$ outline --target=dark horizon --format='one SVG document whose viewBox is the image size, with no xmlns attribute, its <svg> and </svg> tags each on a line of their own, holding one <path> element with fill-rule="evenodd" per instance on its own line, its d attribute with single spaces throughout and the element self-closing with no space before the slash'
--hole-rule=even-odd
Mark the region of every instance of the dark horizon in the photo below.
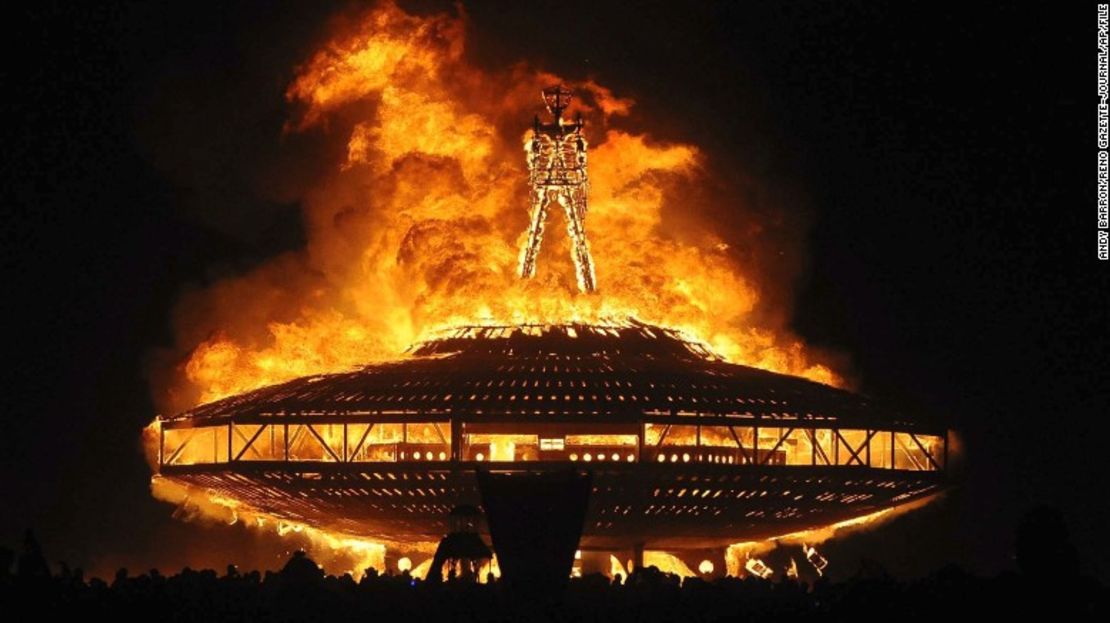
<svg viewBox="0 0 1110 623">
<path fill-rule="evenodd" d="M 759 178 L 807 224 L 788 326 L 815 348 L 845 359 L 860 391 L 914 410 L 950 417 L 967 450 L 962 482 L 945 499 L 882 527 L 827 544 L 823 552 L 847 574 L 865 557 L 906 578 L 952 563 L 987 574 L 1012 568 L 1015 528 L 1028 509 L 1046 503 L 1062 511 L 1086 572 L 1106 581 L 1110 555 L 1103 538 L 1107 505 L 1100 499 L 1099 420 L 1109 411 L 1107 265 L 1094 260 L 1094 163 L 1081 150 L 1094 136 L 1094 10 L 1076 11 L 819 2 L 785 6 L 770 2 L 669 5 L 540 2 L 522 6 L 468 4 L 468 57 L 481 66 L 526 59 L 569 78 L 598 77 L 655 122 L 660 136 L 697 143 L 715 163 Z M 171 506 L 151 498 L 138 434 L 156 413 L 149 374 L 158 351 L 171 346 L 173 308 L 184 294 L 306 243 L 298 197 L 279 200 L 255 187 L 260 167 L 290 150 L 281 128 L 291 115 L 283 95 L 295 67 L 325 36 L 328 17 L 347 5 L 302 6 L 277 14 L 264 2 L 231 5 L 180 3 L 158 9 L 129 3 L 91 8 L 47 3 L 7 20 L 18 57 L 5 82 L 12 97 L 4 173 L 14 197 L 3 263 L 9 297 L 8 413 L 3 417 L 0 546 L 17 547 L 26 528 L 35 529 L 49 558 L 109 575 L 115 567 L 279 567 L 292 544 L 244 530 L 176 520 Z M 574 54 L 547 15 L 581 15 Z M 416 11 L 451 10 L 448 2 L 401 2 Z"/>
</svg>

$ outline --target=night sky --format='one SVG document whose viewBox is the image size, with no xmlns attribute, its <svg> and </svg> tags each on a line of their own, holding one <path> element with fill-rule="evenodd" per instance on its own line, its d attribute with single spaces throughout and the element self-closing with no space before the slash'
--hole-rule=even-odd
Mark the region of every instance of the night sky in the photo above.
<svg viewBox="0 0 1110 623">
<path fill-rule="evenodd" d="M 1023 512 L 1041 502 L 1061 509 L 1086 569 L 1105 579 L 1109 569 L 1102 422 L 1109 412 L 1110 264 L 1095 260 L 1095 7 L 975 8 L 934 3 L 781 2 L 634 3 L 544 2 L 469 4 L 468 58 L 482 67 L 523 59 L 570 78 L 596 77 L 658 123 L 655 135 L 697 144 L 726 172 L 733 166 L 788 194 L 806 226 L 802 276 L 793 287 L 791 327 L 811 345 L 844 358 L 862 392 L 951 419 L 967 447 L 962 483 L 943 502 L 825 548 L 830 560 L 849 571 L 866 557 L 901 575 L 918 575 L 954 562 L 984 573 L 1012 567 L 1013 532 Z M 49 558 L 108 574 L 115 566 L 277 565 L 272 542 L 237 528 L 208 528 L 172 519 L 173 508 L 152 498 L 138 434 L 156 413 L 147 376 L 154 353 L 171 345 L 171 312 L 182 294 L 304 244 L 298 200 L 259 187 L 259 171 L 289 150 L 280 130 L 290 115 L 283 94 L 295 67 L 326 35 L 326 19 L 344 4 L 190 3 L 80 7 L 48 2 L 4 20 L 11 53 L 4 63 L 3 224 L 4 387 L 0 427 L 0 543 L 15 548 L 27 527 L 35 528 Z M 401 3 L 421 11 L 451 7 L 448 2 Z"/>
</svg>

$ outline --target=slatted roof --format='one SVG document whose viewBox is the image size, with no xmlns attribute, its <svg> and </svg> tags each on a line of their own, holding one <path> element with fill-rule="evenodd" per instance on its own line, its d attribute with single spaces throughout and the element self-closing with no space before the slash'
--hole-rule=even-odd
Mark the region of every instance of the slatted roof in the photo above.
<svg viewBox="0 0 1110 623">
<path fill-rule="evenodd" d="M 416 346 L 398 360 L 340 373 L 310 376 L 248 392 L 191 409 L 168 420 L 218 421 L 287 416 L 352 416 L 381 415 L 383 422 L 396 415 L 481 418 L 570 416 L 603 419 L 616 418 L 685 415 L 794 420 L 837 421 L 841 426 L 882 424 L 915 427 L 924 424 L 920 417 L 909 417 L 860 395 L 800 378 L 728 363 L 704 346 L 674 331 L 639 323 L 619 325 L 533 325 L 460 327 Z"/>
</svg>

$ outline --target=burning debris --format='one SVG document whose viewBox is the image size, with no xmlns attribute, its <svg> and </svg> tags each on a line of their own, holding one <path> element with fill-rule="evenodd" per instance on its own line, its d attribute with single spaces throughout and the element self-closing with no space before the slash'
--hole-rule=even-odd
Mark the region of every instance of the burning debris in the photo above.
<svg viewBox="0 0 1110 623">
<path fill-rule="evenodd" d="M 770 579 L 773 575 L 773 570 L 758 558 L 749 558 L 746 562 L 744 566 L 747 572 L 753 576 L 765 579 Z"/>
<path fill-rule="evenodd" d="M 811 545 L 802 544 L 802 548 L 807 561 L 813 566 L 819 575 L 824 575 L 824 571 L 828 565 L 828 560 L 818 553 L 815 547 Z"/>
</svg>

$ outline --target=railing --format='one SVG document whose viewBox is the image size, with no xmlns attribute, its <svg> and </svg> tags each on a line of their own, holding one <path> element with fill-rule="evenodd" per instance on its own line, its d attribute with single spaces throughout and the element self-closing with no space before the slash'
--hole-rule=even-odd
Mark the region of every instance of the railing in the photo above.
<svg viewBox="0 0 1110 623">
<path fill-rule="evenodd" d="M 643 462 L 658 465 L 687 464 L 793 466 L 849 466 L 908 471 L 943 471 L 947 461 L 947 438 L 941 435 L 874 429 L 810 428 L 734 426 L 707 426 L 644 424 L 639 435 L 622 435 L 636 443 L 607 444 L 571 443 L 582 436 L 581 431 L 563 436 L 550 430 L 559 424 L 546 422 L 543 443 L 470 443 L 468 435 L 452 434 L 452 422 L 401 424 L 389 423 L 339 423 L 240 425 L 234 423 L 190 428 L 168 426 L 160 432 L 159 464 L 165 466 L 229 464 L 254 461 L 293 462 L 366 463 L 467 461 L 472 462 L 564 462 L 622 464 Z M 526 424 L 504 423 L 504 431 L 492 437 L 540 439 Z"/>
<path fill-rule="evenodd" d="M 660 447 L 645 448 L 643 452 L 644 461 L 655 463 L 705 463 L 725 465 L 746 465 L 750 464 L 765 465 L 786 465 L 786 453 L 782 451 L 758 450 L 751 448 L 742 448 L 673 445 Z"/>
</svg>

